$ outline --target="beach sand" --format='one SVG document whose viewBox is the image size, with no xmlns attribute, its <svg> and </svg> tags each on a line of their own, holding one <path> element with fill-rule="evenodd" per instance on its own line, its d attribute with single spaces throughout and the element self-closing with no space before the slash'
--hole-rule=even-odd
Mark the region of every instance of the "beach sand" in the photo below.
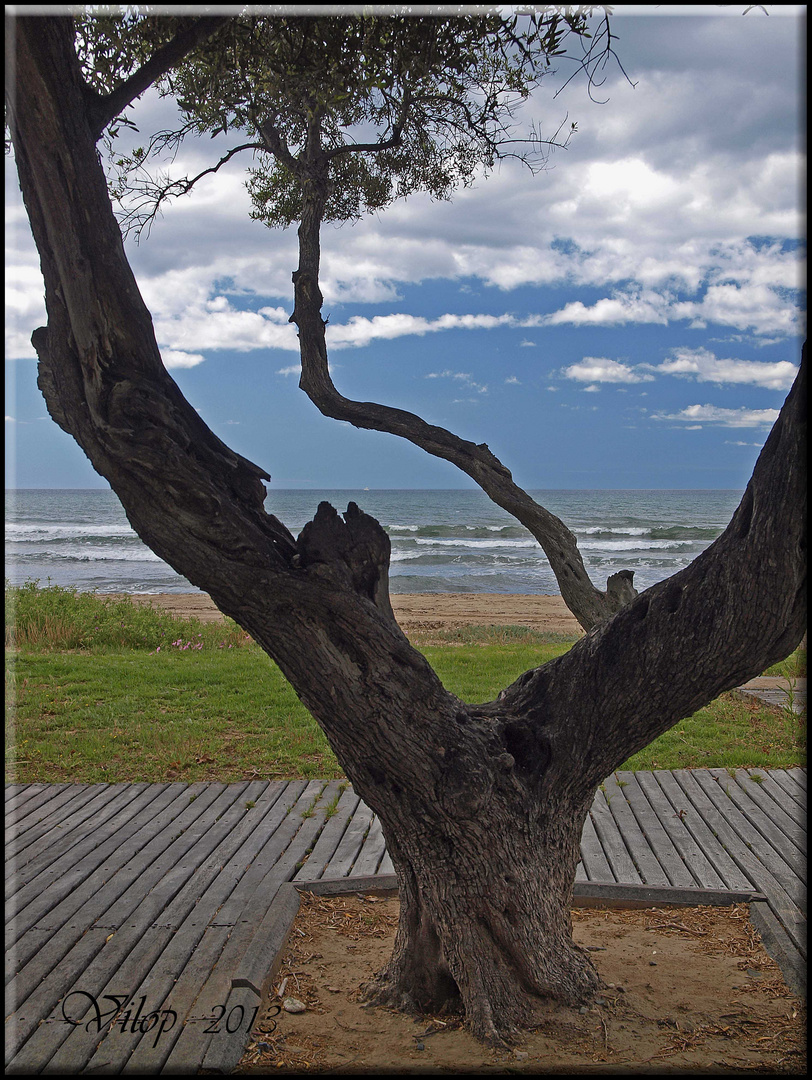
<svg viewBox="0 0 812 1080">
<path fill-rule="evenodd" d="M 391 596 L 394 612 L 403 629 L 443 630 L 465 625 L 523 626 L 545 632 L 578 636 L 582 630 L 559 596 L 499 594 L 446 594 L 403 594 Z M 132 600 L 149 604 L 182 617 L 193 617 L 207 623 L 224 618 L 207 594 L 200 593 L 182 594 L 133 595 Z"/>
</svg>

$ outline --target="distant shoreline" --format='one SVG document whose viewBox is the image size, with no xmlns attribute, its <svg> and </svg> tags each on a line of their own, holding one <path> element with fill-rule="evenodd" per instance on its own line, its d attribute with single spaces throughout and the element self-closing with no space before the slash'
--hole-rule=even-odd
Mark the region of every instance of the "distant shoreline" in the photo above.
<svg viewBox="0 0 812 1080">
<path fill-rule="evenodd" d="M 581 627 L 560 596 L 525 594 L 461 593 L 420 593 L 416 594 L 392 594 L 390 598 L 396 616 L 403 629 L 449 629 L 466 625 L 520 625 L 544 632 L 574 635 L 582 634 Z M 182 617 L 192 617 L 204 622 L 215 622 L 224 618 L 207 593 L 199 593 L 111 594 L 106 595 L 128 595 L 135 603 L 144 603 Z"/>
</svg>

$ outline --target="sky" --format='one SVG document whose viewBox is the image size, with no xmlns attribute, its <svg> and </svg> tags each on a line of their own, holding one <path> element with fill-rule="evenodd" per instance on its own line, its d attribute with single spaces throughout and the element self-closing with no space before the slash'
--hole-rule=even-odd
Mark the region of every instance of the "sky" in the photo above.
<svg viewBox="0 0 812 1080">
<path fill-rule="evenodd" d="M 567 149 L 552 152 L 547 169 L 535 174 L 509 160 L 446 203 L 415 195 L 355 224 L 323 227 L 321 280 L 333 379 L 344 396 L 402 407 L 493 450 L 525 489 L 743 489 L 796 373 L 805 332 L 802 108 L 805 7 L 775 4 L 743 14 L 745 5 L 617 6 L 615 49 L 629 80 L 615 64 L 594 94 L 563 60 L 522 109 L 521 118 L 551 136 L 563 120 L 578 127 Z M 167 209 L 139 244 L 129 237 L 125 247 L 152 317 L 165 365 L 209 427 L 235 450 L 269 471 L 276 488 L 466 488 L 474 484 L 457 469 L 396 438 L 323 418 L 298 387 L 298 341 L 292 324 L 292 273 L 298 263 L 295 228 L 274 231 L 251 219 L 245 181 L 251 156 L 242 154 Z M 31 332 L 45 321 L 42 280 L 11 157 L 6 158 L 6 488 L 107 488 L 77 445 L 49 418 L 38 388 Z M 220 139 L 186 143 L 169 169 L 173 176 L 201 171 L 230 146 Z M 171 106 L 149 91 L 130 113 L 141 138 L 172 122 Z"/>
</svg>

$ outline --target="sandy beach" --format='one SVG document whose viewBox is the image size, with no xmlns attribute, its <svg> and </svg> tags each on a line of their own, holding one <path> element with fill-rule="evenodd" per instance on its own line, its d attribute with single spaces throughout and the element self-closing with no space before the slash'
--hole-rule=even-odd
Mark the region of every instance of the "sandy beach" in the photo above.
<svg viewBox="0 0 812 1080">
<path fill-rule="evenodd" d="M 391 600 L 397 618 L 404 630 L 417 629 L 433 630 L 448 629 L 463 625 L 519 625 L 546 632 L 576 635 L 582 632 L 578 623 L 559 596 L 498 594 L 410 594 L 392 595 Z M 135 602 L 147 603 L 182 617 L 194 617 L 207 623 L 224 618 L 211 599 L 204 593 L 132 595 Z"/>
</svg>

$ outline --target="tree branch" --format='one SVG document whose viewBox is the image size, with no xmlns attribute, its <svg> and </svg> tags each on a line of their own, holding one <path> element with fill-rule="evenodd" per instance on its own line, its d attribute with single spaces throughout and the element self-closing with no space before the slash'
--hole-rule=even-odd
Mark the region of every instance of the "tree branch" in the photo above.
<svg viewBox="0 0 812 1080">
<path fill-rule="evenodd" d="M 95 139 L 99 138 L 109 122 L 122 113 L 131 102 L 150 87 L 159 78 L 174 67 L 190 52 L 230 20 L 232 16 L 200 17 L 192 26 L 180 30 L 172 40 L 160 48 L 134 73 L 107 95 L 99 95 L 87 86 L 86 93 L 88 119 Z"/>
<path fill-rule="evenodd" d="M 271 120 L 255 121 L 257 129 L 262 137 L 265 144 L 265 148 L 278 160 L 285 165 L 296 175 L 300 174 L 300 163 L 290 150 L 277 128 Z"/>
<path fill-rule="evenodd" d="M 189 193 L 199 180 L 209 174 L 215 173 L 238 153 L 247 149 L 266 150 L 264 143 L 246 143 L 232 149 L 214 165 L 202 171 L 194 177 L 161 183 L 160 177 L 154 181 L 147 175 L 145 179 L 132 186 L 143 196 L 143 200 L 123 215 L 123 227 L 126 235 L 135 230 L 137 240 L 145 227 L 149 236 L 152 221 L 156 218 L 163 202 L 170 197 L 179 197 Z"/>
<path fill-rule="evenodd" d="M 513 481 L 511 473 L 485 444 L 474 444 L 409 412 L 375 403 L 354 401 L 344 397 L 336 390 L 329 373 L 324 323 L 320 315 L 322 296 L 318 286 L 319 256 L 319 233 L 322 204 L 308 192 L 322 190 L 326 182 L 327 162 L 320 163 L 324 174 L 303 187 L 304 211 L 299 231 L 300 265 L 293 277 L 295 288 L 295 308 L 291 319 L 299 328 L 302 373 L 299 385 L 325 416 L 348 422 L 359 428 L 381 431 L 402 437 L 435 456 L 451 462 L 477 482 L 493 501 L 517 518 L 539 542 L 555 573 L 564 601 L 586 631 L 609 617 L 635 596 L 631 572 L 625 571 L 608 578 L 606 593 L 597 589 L 589 578 L 572 532 L 554 515 L 538 504 Z"/>
<path fill-rule="evenodd" d="M 764 446 L 740 504 L 724 533 L 686 568 L 646 590 L 604 625 L 597 627 L 562 656 L 522 676 L 494 702 L 477 708 L 483 716 L 522 716 L 540 734 L 558 732 L 554 753 L 563 768 L 573 741 L 573 717 L 582 722 L 579 758 L 588 763 L 577 782 L 594 786 L 665 731 L 727 691 L 756 676 L 791 653 L 806 631 L 806 499 L 806 348 L 804 344 L 800 371 Z M 566 696 L 556 695 L 554 687 L 567 686 Z"/>
<path fill-rule="evenodd" d="M 325 157 L 329 159 L 351 152 L 377 152 L 398 147 L 402 142 L 402 135 L 411 102 L 411 93 L 408 86 L 404 92 L 398 119 L 393 128 L 390 138 L 382 142 L 373 143 L 347 144 L 325 151 Z"/>
</svg>

